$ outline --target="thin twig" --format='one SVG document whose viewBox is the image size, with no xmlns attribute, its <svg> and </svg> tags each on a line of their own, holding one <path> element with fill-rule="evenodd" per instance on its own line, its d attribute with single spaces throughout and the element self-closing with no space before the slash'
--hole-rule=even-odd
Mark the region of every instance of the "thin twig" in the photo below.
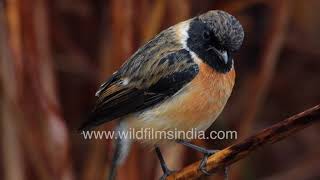
<svg viewBox="0 0 320 180">
<path fill-rule="evenodd" d="M 228 147 L 220 151 L 213 155 L 208 159 L 207 168 L 208 172 L 214 172 L 222 168 L 230 165 L 248 156 L 251 152 L 256 150 L 266 144 L 271 144 L 279 141 L 303 129 L 312 124 L 320 121 L 320 104 L 303 112 L 286 119 L 240 142 L 234 145 Z M 193 179 L 201 177 L 203 175 L 201 171 L 198 170 L 199 164 L 200 162 L 198 161 L 169 176 L 167 179 Z"/>
<path fill-rule="evenodd" d="M 126 59 L 131 55 L 133 47 L 132 48 L 133 37 L 132 35 L 133 31 L 132 26 L 133 18 L 132 14 L 133 10 L 133 2 L 130 0 L 111 0 L 106 6 L 105 16 L 105 20 L 110 19 L 108 18 L 110 15 L 111 27 L 107 26 L 102 27 L 102 41 L 101 41 L 99 58 L 100 62 L 100 66 L 102 70 L 101 76 L 102 78 L 98 81 L 104 80 L 109 75 L 113 73 L 123 62 Z M 108 176 L 105 174 L 110 166 L 107 160 L 108 158 L 107 153 L 107 149 L 106 142 L 95 141 L 93 145 L 90 147 L 86 163 L 84 165 L 85 172 L 84 170 L 82 177 L 83 180 L 96 179 L 102 179 Z M 111 28 L 112 35 L 105 34 L 109 29 Z M 107 11 L 107 6 L 111 6 L 111 11 Z M 129 176 L 133 176 L 133 174 L 127 173 L 123 175 Z M 137 171 L 129 171 L 137 174 Z"/>
<path fill-rule="evenodd" d="M 168 1 L 158 0 L 156 1 L 151 14 L 150 15 L 147 28 L 145 30 L 143 36 L 143 42 L 145 42 L 149 40 L 154 36 L 159 29 L 164 16 L 165 10 L 165 6 L 167 2 Z"/>
<path fill-rule="evenodd" d="M 6 13 L 9 13 L 15 15 L 17 12 L 17 3 L 13 1 L 13 2 L 7 4 L 8 8 L 6 12 L 2 3 L 0 3 L 0 46 L 1 51 L 0 55 L 1 61 L 0 60 L 1 68 L 1 83 L 6 84 L 3 87 L 2 97 L 0 109 L 1 116 L 0 120 L 1 136 L 1 154 L 3 169 L 3 173 L 2 177 L 5 179 L 11 179 L 22 180 L 25 175 L 24 169 L 26 165 L 20 163 L 24 157 L 22 151 L 22 146 L 19 137 L 18 128 L 16 127 L 18 123 L 15 121 L 17 114 L 17 109 L 15 105 L 12 101 L 16 96 L 16 84 L 12 83 L 16 78 L 17 71 L 19 70 L 17 61 L 12 61 L 10 55 L 10 49 L 8 48 L 9 40 L 17 46 L 20 42 L 18 37 L 8 37 L 8 29 L 15 30 L 12 23 L 8 23 L 6 20 Z M 17 22 L 16 26 L 20 25 Z"/>
</svg>

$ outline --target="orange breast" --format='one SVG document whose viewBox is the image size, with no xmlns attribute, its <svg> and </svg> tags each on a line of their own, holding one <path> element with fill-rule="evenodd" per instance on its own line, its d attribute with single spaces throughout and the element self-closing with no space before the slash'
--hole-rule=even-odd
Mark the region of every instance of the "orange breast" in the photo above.
<svg viewBox="0 0 320 180">
<path fill-rule="evenodd" d="M 181 95 L 180 95 L 168 105 L 171 108 L 166 108 L 165 112 L 163 115 L 167 116 L 169 121 L 180 121 L 180 129 L 184 130 L 192 128 L 197 128 L 203 130 L 209 127 L 222 111 L 227 101 L 231 94 L 234 85 L 235 73 L 233 68 L 229 73 L 225 74 L 215 72 L 213 69 L 206 64 L 200 62 L 200 71 L 193 81 L 189 84 Z"/>
<path fill-rule="evenodd" d="M 160 105 L 137 116 L 133 116 L 129 118 L 129 127 L 134 128 L 151 128 L 155 131 L 175 130 L 174 129 L 185 131 L 190 130 L 193 128 L 197 128 L 197 130 L 206 130 L 214 121 L 222 111 L 227 101 L 231 94 L 234 85 L 235 75 L 234 69 L 225 74 L 217 72 L 207 65 L 199 61 L 199 73 L 194 79 L 177 94 Z"/>
</svg>

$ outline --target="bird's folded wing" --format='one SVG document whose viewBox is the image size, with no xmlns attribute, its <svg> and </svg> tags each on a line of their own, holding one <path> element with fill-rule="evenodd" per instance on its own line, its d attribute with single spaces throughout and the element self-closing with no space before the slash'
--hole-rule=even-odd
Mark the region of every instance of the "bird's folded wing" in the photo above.
<svg viewBox="0 0 320 180">
<path fill-rule="evenodd" d="M 142 63 L 138 65 L 140 70 L 133 72 L 128 71 L 129 67 L 124 66 L 110 78 L 110 80 L 103 84 L 98 91 L 98 99 L 96 105 L 91 113 L 88 121 L 83 125 L 81 129 L 89 129 L 93 127 L 112 120 L 118 118 L 128 115 L 128 114 L 138 112 L 154 106 L 169 98 L 181 89 L 195 77 L 199 70 L 198 66 L 192 59 L 190 53 L 186 50 L 182 49 L 177 51 L 169 53 L 157 60 L 151 61 L 141 61 Z"/>
</svg>

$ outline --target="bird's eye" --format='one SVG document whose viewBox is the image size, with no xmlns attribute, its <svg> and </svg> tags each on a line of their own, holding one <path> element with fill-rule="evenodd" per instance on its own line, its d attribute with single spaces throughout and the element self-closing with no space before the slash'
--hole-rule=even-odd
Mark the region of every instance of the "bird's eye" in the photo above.
<svg viewBox="0 0 320 180">
<path fill-rule="evenodd" d="M 202 35 L 204 40 L 208 40 L 210 38 L 210 34 L 209 31 L 204 31 Z"/>
</svg>

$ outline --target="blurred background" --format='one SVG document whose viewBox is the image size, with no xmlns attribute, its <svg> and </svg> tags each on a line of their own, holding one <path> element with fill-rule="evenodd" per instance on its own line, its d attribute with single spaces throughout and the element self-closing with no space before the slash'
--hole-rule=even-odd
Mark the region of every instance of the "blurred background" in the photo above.
<svg viewBox="0 0 320 180">
<path fill-rule="evenodd" d="M 110 141 L 104 140 L 89 141 L 83 139 L 76 131 L 94 104 L 95 99 L 94 94 L 100 84 L 126 60 L 140 46 L 162 30 L 179 22 L 213 9 L 222 9 L 236 16 L 243 25 L 245 32 L 244 44 L 235 58 L 237 77 L 234 91 L 222 115 L 209 130 L 238 130 L 238 141 L 291 115 L 320 103 L 320 50 L 320 1 L 314 0 L 141 0 L 0 0 L 0 82 L 1 129 L 0 148 L 0 179 L 19 180 L 29 179 L 98 180 L 106 179 L 112 154 Z M 266 180 L 283 179 L 311 180 L 320 179 L 320 128 L 319 124 L 303 131 L 276 144 L 267 146 L 251 155 L 247 158 L 231 166 L 229 175 L 232 180 L 262 179 Z M 118 172 L 118 179 L 158 179 L 162 173 L 157 159 L 153 151 L 135 143 L 127 160 Z M 162 148 L 166 160 L 170 168 L 179 169 L 199 159 L 203 156 L 179 145 Z M 194 141 L 199 145 L 214 149 L 221 149 L 232 144 L 235 140 Z M 101 129 L 112 129 L 113 123 L 101 127 Z M 204 179 L 222 179 L 222 175 L 218 175 Z"/>
</svg>

